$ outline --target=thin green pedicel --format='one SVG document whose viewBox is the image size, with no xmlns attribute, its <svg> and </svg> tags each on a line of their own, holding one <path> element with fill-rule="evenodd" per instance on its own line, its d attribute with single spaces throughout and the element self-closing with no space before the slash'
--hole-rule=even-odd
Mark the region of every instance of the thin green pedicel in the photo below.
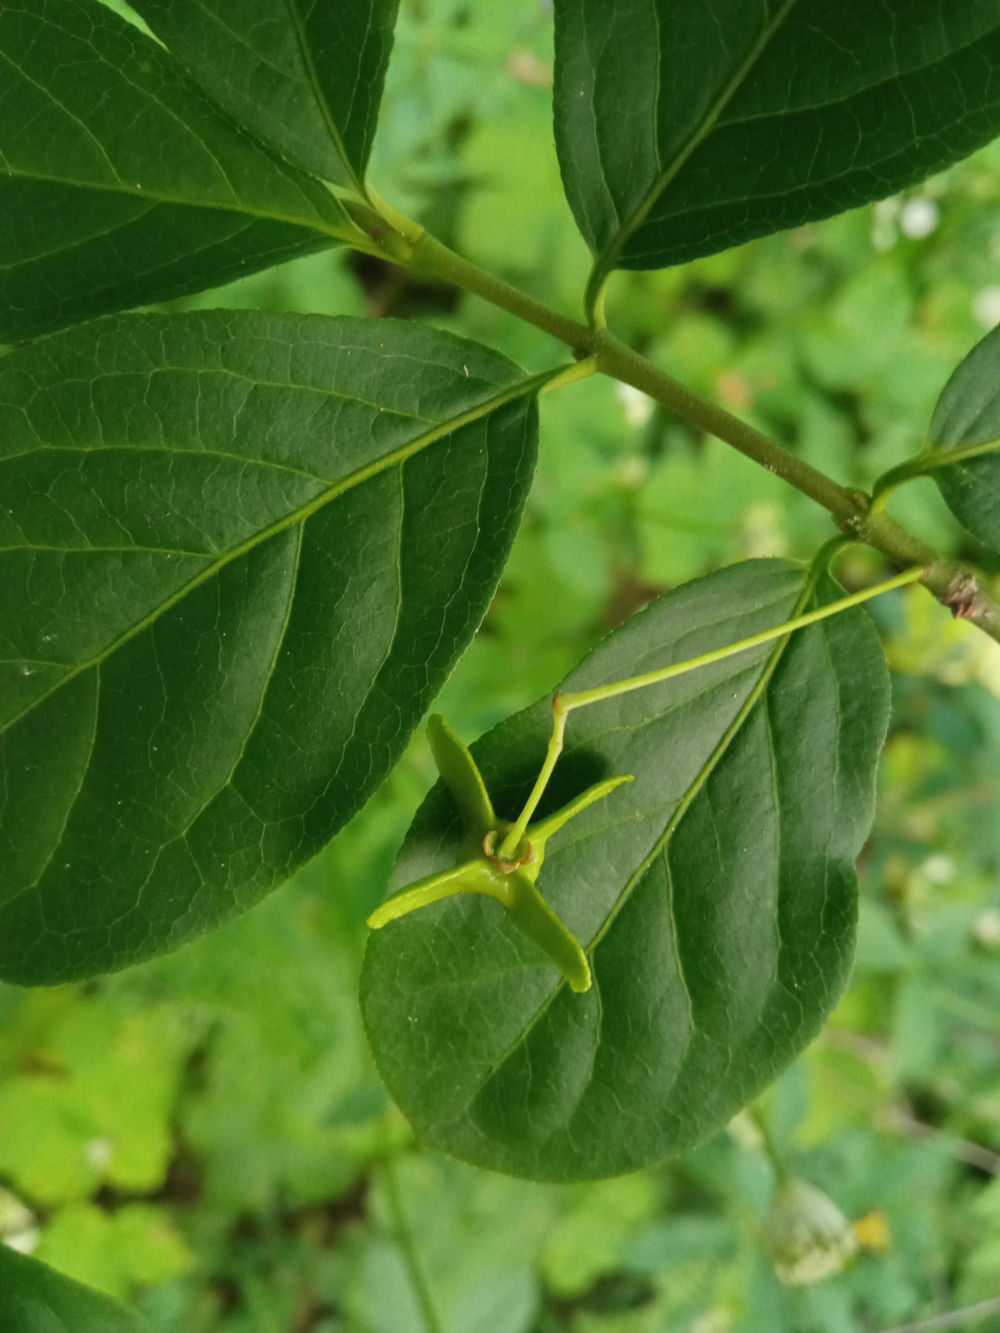
<svg viewBox="0 0 1000 1333">
<path fill-rule="evenodd" d="M 436 765 L 460 812 L 468 858 L 450 869 L 420 879 L 387 898 L 369 917 L 367 924 L 375 930 L 408 913 L 463 891 L 495 898 L 519 928 L 542 949 L 576 993 L 589 990 L 593 978 L 584 950 L 536 887 L 548 840 L 576 815 L 632 778 L 628 775 L 616 775 L 591 786 L 559 810 L 534 824 L 530 823 L 562 751 L 568 714 L 574 710 L 676 677 L 783 636 L 921 578 L 924 568 L 915 566 L 900 575 L 741 640 L 680 663 L 585 691 L 558 693 L 553 698 L 553 728 L 540 774 L 517 820 L 510 824 L 499 820 L 476 762 L 442 715 L 431 716 L 428 729 Z"/>
</svg>

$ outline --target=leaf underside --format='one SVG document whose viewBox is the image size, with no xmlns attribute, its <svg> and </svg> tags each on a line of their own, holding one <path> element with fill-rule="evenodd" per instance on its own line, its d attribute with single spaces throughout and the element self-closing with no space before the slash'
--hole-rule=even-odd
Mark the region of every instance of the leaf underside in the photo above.
<svg viewBox="0 0 1000 1333">
<path fill-rule="evenodd" d="M 414 324 L 217 311 L 183 316 L 117 316 L 53 337 L 0 360 L 0 977 L 44 984 L 116 968 L 176 945 L 246 908 L 322 847 L 382 781 L 484 614 L 508 551 L 534 465 L 537 383 L 488 349 Z"/>
<path fill-rule="evenodd" d="M 1000 330 L 994 329 L 981 340 L 957 367 L 943 390 L 935 410 L 928 435 L 929 449 L 935 454 L 933 476 L 948 506 L 961 524 L 993 550 L 1000 550 L 1000 453 L 992 451 L 951 465 L 939 466 L 949 452 L 1000 441 Z"/>
<path fill-rule="evenodd" d="M 323 183 L 282 161 L 223 113 L 160 45 L 95 0 L 5 0 L 0 7 L 0 340 L 16 341 L 131 304 L 154 302 L 193 292 L 356 235 L 356 231 L 340 204 Z"/>
<path fill-rule="evenodd" d="M 962 158 L 1000 133 L 1000 15 L 993 0 L 898 0 L 874 5 L 865 0 L 690 0 L 556 0 L 555 132 L 564 185 L 580 230 L 595 254 L 595 273 L 673 265 L 889 195 Z"/>
<path fill-rule="evenodd" d="M 567 749 L 546 799 L 555 807 L 597 778 L 631 772 L 636 780 L 579 816 L 550 846 L 538 887 L 590 953 L 593 990 L 575 996 L 541 954 L 491 902 L 466 894 L 394 922 L 369 938 L 362 981 L 362 1008 L 377 1062 L 389 1089 L 420 1135 L 454 1155 L 493 1169 L 540 1179 L 574 1180 L 627 1172 L 692 1144 L 723 1124 L 804 1047 L 826 1016 L 844 985 L 853 945 L 857 884 L 853 865 L 871 822 L 875 767 L 887 725 L 888 683 L 882 650 L 866 613 L 852 610 L 777 643 L 571 715 Z M 807 580 L 801 566 L 754 560 L 676 589 L 608 638 L 560 687 L 578 690 L 681 660 L 781 622 L 803 605 Z M 548 698 L 498 726 L 472 748 L 502 817 L 515 814 L 541 761 L 552 718 Z M 439 783 L 417 814 L 392 881 L 400 885 L 448 864 L 460 847 L 455 811 Z M 836 586 L 824 578 L 819 600 L 832 600 Z"/>
<path fill-rule="evenodd" d="M 0 1243 L 0 1327 L 7 1333 L 152 1333 L 144 1320 L 107 1296 L 66 1277 L 47 1265 L 19 1253 Z"/>
</svg>

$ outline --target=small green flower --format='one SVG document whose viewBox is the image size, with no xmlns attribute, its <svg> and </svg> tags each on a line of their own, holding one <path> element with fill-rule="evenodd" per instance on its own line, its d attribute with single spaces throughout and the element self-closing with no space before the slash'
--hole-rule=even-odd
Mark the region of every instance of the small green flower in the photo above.
<svg viewBox="0 0 1000 1333">
<path fill-rule="evenodd" d="M 511 825 L 498 819 L 475 760 L 440 714 L 429 719 L 428 732 L 436 765 L 460 812 L 469 858 L 451 869 L 420 879 L 389 897 L 369 916 L 367 924 L 374 930 L 418 908 L 460 892 L 481 893 L 496 899 L 520 929 L 543 949 L 575 992 L 588 991 L 592 979 L 588 960 L 581 946 L 535 887 L 549 839 L 573 817 L 632 777 L 618 775 L 591 786 L 560 810 L 530 826 L 513 853 L 502 857 L 498 848 Z"/>
</svg>

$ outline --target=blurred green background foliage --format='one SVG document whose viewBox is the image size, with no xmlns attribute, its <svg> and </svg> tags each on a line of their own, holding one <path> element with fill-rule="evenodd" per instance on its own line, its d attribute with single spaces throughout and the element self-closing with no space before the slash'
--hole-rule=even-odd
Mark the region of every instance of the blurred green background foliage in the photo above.
<svg viewBox="0 0 1000 1333">
<path fill-rule="evenodd" d="M 418 1267 L 444 1333 L 871 1333 L 998 1296 L 1000 1284 L 1000 648 L 954 622 L 919 589 L 874 606 L 894 673 L 894 712 L 875 831 L 863 859 L 860 945 L 852 984 L 823 1035 L 750 1114 L 693 1152 L 637 1176 L 571 1187 L 530 1184 L 476 1171 L 421 1148 L 380 1088 L 361 1029 L 355 993 L 368 913 L 382 895 L 395 850 L 434 769 L 422 738 L 377 797 L 326 852 L 253 913 L 176 954 L 90 984 L 33 991 L 0 987 L 0 1234 L 75 1277 L 134 1302 L 165 1333 L 426 1333 Z M 677 269 L 615 278 L 608 319 L 624 337 L 677 376 L 761 425 L 843 482 L 861 487 L 919 448 L 937 395 L 958 359 L 1000 318 L 1000 145 L 904 196 Z M 823 511 L 717 441 L 696 436 L 634 392 L 597 377 L 543 398 L 541 460 L 525 520 L 495 605 L 439 703 L 466 740 L 547 690 L 601 635 L 659 592 L 730 561 L 758 555 L 807 556 L 830 531 Z M 551 133 L 551 14 L 540 0 L 476 6 L 465 0 L 404 0 L 371 176 L 381 192 L 466 254 L 564 310 L 576 313 L 588 259 L 562 197 Z M 553 363 L 546 336 L 495 309 L 362 257 L 327 252 L 170 307 L 238 306 L 421 318 L 496 346 L 534 370 Z M 849 1270 L 798 1287 L 780 1281 L 762 1236 L 775 1182 L 774 1158 L 833 1197 L 861 1240 Z M 955 526 L 928 481 L 894 496 L 891 511 L 942 549 L 990 563 Z M 840 568 L 858 586 L 881 574 L 876 554 L 856 552 Z M 983 1310 L 954 1328 L 1000 1329 L 1000 1308 Z"/>
</svg>

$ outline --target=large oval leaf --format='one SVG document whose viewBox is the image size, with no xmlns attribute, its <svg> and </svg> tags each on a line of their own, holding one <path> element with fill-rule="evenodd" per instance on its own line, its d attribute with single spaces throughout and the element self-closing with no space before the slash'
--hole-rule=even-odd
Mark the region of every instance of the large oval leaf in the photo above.
<svg viewBox="0 0 1000 1333">
<path fill-rule="evenodd" d="M 535 381 L 488 349 L 413 324 L 219 311 L 179 317 L 117 317 L 51 338 L 0 361 L 0 976 L 19 982 L 47 982 L 117 967 L 181 942 L 245 908 L 320 848 L 382 781 L 484 613 L 502 568 L 531 474 L 536 437 Z"/>
<path fill-rule="evenodd" d="M 888 195 L 966 155 L 1000 132 L 1000 100 L 996 97 L 995 71 L 1000 61 L 1000 15 L 993 0 L 898 0 L 880 5 L 861 0 L 621 0 L 556 0 L 555 128 L 564 185 L 580 229 L 595 253 L 595 282 L 614 268 L 645 269 L 675 264 Z"/>
<path fill-rule="evenodd" d="M 181 0 L 134 0 L 133 6 L 215 99 L 266 143 L 316 175 L 360 189 L 374 135 L 399 0 L 339 0 L 335 5 L 309 0 Z"/>
<path fill-rule="evenodd" d="M 358 234 L 339 203 L 322 183 L 280 161 L 213 106 L 162 47 L 95 0 L 3 0 L 0 17 L 0 339 L 14 341 L 113 310 L 194 291 Z"/>
<path fill-rule="evenodd" d="M 947 383 L 936 406 L 928 435 L 929 452 L 918 460 L 932 474 L 953 514 L 967 529 L 994 550 L 1000 551 L 1000 376 L 1000 329 L 994 329 L 964 358 Z"/>
<path fill-rule="evenodd" d="M 568 1180 L 626 1172 L 693 1143 L 724 1123 L 812 1038 L 842 988 L 851 956 L 856 906 L 855 859 L 871 822 L 875 765 L 887 725 L 888 687 L 884 657 L 866 612 L 852 610 L 776 643 L 570 715 L 566 750 L 548 798 L 554 808 L 600 777 L 631 772 L 636 778 L 579 816 L 550 842 L 538 886 L 590 953 L 594 983 L 586 994 L 574 994 L 538 949 L 491 900 L 464 894 L 391 923 L 369 939 L 362 982 L 362 1006 L 378 1065 L 390 1090 L 421 1136 L 458 1157 L 521 1176 Z M 673 591 L 608 638 L 563 684 L 581 690 L 694 656 L 785 620 L 804 605 L 810 584 L 801 567 L 775 560 L 741 564 Z M 513 818 L 539 766 L 552 720 L 548 699 L 494 728 L 472 748 L 500 813 Z M 417 814 L 393 880 L 403 884 L 459 859 L 455 813 L 439 783 Z M 825 579 L 820 601 L 832 600 L 833 586 Z"/>
<path fill-rule="evenodd" d="M 0 1327 L 7 1333 L 152 1333 L 146 1321 L 105 1295 L 62 1275 L 47 1265 L 16 1252 L 0 1242 Z"/>
</svg>

